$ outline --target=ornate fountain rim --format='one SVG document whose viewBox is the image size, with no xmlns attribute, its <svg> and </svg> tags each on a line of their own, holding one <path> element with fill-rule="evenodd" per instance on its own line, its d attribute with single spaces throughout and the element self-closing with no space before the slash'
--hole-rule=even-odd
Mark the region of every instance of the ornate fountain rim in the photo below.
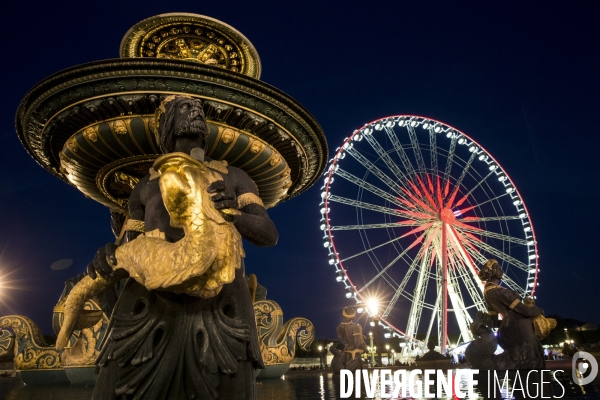
<svg viewBox="0 0 600 400">
<path fill-rule="evenodd" d="M 285 160 L 291 171 L 291 185 L 285 194 L 273 205 L 296 196 L 310 187 L 318 178 L 325 168 L 328 154 L 325 136 L 320 126 L 308 111 L 290 96 L 272 86 L 253 78 L 221 68 L 179 60 L 150 58 L 129 58 L 98 61 L 77 66 L 59 72 L 41 81 L 26 94 L 18 108 L 15 122 L 18 136 L 28 153 L 43 167 L 64 181 L 73 184 L 61 168 L 60 154 L 69 138 L 75 133 L 86 126 L 120 115 L 153 113 L 162 97 L 173 94 L 183 94 L 202 99 L 208 108 L 207 119 L 218 123 L 232 113 L 243 113 L 244 126 L 235 128 L 248 131 L 277 150 Z"/>
<path fill-rule="evenodd" d="M 148 45 L 155 49 L 155 45 L 167 39 L 185 36 L 195 36 L 204 40 L 218 40 L 222 42 L 226 41 L 232 46 L 235 57 L 239 57 L 239 66 L 232 67 L 234 72 L 238 72 L 259 80 L 261 73 L 261 63 L 259 55 L 252 43 L 241 32 L 229 25 L 214 18 L 198 14 L 177 12 L 157 15 L 145 19 L 137 23 L 127 31 L 122 40 L 120 47 L 120 57 L 125 58 L 134 58 L 147 57 L 156 58 L 158 52 L 147 48 Z M 182 26 L 189 28 L 189 32 L 183 32 L 178 27 Z M 150 39 L 155 39 L 155 43 Z"/>
</svg>

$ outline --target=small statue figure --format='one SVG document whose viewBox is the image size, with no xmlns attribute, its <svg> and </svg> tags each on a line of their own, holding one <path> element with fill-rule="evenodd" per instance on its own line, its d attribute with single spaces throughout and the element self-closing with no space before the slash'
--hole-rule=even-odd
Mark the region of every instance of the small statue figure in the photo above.
<svg viewBox="0 0 600 400">
<path fill-rule="evenodd" d="M 430 340 L 427 345 L 427 348 L 430 350 L 422 356 L 416 358 L 416 361 L 428 361 L 445 360 L 449 361 L 449 358 L 435 351 L 435 342 L 432 340 Z"/>
<path fill-rule="evenodd" d="M 125 243 L 118 247 L 111 243 L 100 249 L 88 269 L 88 276 L 73 288 L 65 305 L 65 325 L 75 326 L 80 299 L 103 290 L 122 277 L 131 276 L 117 301 L 97 365 L 100 371 L 93 398 L 97 400 L 122 399 L 255 399 L 255 369 L 264 367 L 260 353 L 252 303 L 245 277 L 241 236 L 257 246 L 273 246 L 279 236 L 267 214 L 254 183 L 245 172 L 226 163 L 205 158 L 207 127 L 201 101 L 182 96 L 168 96 L 156 112 L 157 141 L 165 155 L 159 157 L 151 170 L 134 188 L 129 201 L 129 219 L 125 224 Z M 59 335 L 58 348 L 70 334 L 67 329 Z"/>
<path fill-rule="evenodd" d="M 333 356 L 331 363 L 331 367 L 333 372 L 333 376 L 334 382 L 339 382 L 339 378 L 340 372 L 344 367 L 344 357 L 345 359 L 344 350 L 344 344 L 340 341 L 336 341 L 328 344 L 327 349 Z"/>
<path fill-rule="evenodd" d="M 353 372 L 362 367 L 362 360 L 361 355 L 366 350 L 366 346 L 362 332 L 362 326 L 353 322 L 357 312 L 352 307 L 345 307 L 342 313 L 344 320 L 337 328 L 337 333 L 344 346 L 343 368 L 347 369 Z"/>
<path fill-rule="evenodd" d="M 523 303 L 517 293 L 498 284 L 504 273 L 496 260 L 488 260 L 479 272 L 480 279 L 485 282 L 484 296 L 488 309 L 488 315 L 478 312 L 478 319 L 471 324 L 471 332 L 480 338 L 473 341 L 466 350 L 465 355 L 470 366 L 477 369 L 520 370 L 540 370 L 545 368 L 545 361 L 542 347 L 534 329 L 532 319 L 543 315 L 543 310 L 531 304 L 527 305 Z M 502 315 L 496 342 L 492 329 L 498 325 L 498 314 Z M 494 356 L 497 342 L 505 352 Z"/>
</svg>

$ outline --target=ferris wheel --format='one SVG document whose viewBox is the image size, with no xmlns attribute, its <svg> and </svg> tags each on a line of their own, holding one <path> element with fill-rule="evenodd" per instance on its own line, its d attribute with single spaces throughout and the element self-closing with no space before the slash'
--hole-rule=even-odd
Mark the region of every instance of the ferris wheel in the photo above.
<svg viewBox="0 0 600 400">
<path fill-rule="evenodd" d="M 483 286 L 477 275 L 480 266 L 491 258 L 497 260 L 505 272 L 501 284 L 517 292 L 521 297 L 534 296 L 539 272 L 536 240 L 530 217 L 521 195 L 504 169 L 483 147 L 461 131 L 439 121 L 413 115 L 399 115 L 374 121 L 357 130 L 338 148 L 325 174 L 320 213 L 324 247 L 328 250 L 329 264 L 335 268 L 336 280 L 345 286 L 346 298 L 356 300 L 358 312 L 369 312 L 383 327 L 386 337 L 394 336 L 403 337 L 408 345 L 402 350 L 407 354 L 436 336 L 441 350 L 473 339 L 469 327 L 478 310 L 486 311 L 483 295 Z M 449 343 L 448 330 L 461 333 L 457 342 Z"/>
</svg>

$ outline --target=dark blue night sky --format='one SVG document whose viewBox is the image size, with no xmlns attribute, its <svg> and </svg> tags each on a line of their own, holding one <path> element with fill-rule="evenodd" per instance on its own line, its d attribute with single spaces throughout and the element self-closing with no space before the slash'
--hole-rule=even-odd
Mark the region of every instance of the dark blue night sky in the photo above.
<svg viewBox="0 0 600 400">
<path fill-rule="evenodd" d="M 83 271 L 98 247 L 114 239 L 110 230 L 109 211 L 43 170 L 23 149 L 14 130 L 14 116 L 21 98 L 36 82 L 64 68 L 91 61 L 117 57 L 121 37 L 136 22 L 159 13 L 182 11 L 212 16 L 234 26 L 253 42 L 263 62 L 262 80 L 292 95 L 314 115 L 325 131 L 331 151 L 340 145 L 343 139 L 366 122 L 392 114 L 420 114 L 446 122 L 476 139 L 500 162 L 516 184 L 528 206 L 537 235 L 541 269 L 538 304 L 549 313 L 600 324 L 599 304 L 600 194 L 600 118 L 600 3 L 591 1 L 563 2 L 388 2 L 248 2 L 108 1 L 13 2 L 3 13 L 3 53 L 1 71 L 2 86 L 0 129 L 0 276 L 0 315 L 21 314 L 31 317 L 46 333 L 51 333 L 51 312 L 66 279 Z M 285 319 L 300 315 L 314 321 L 318 337 L 333 337 L 346 301 L 343 286 L 336 284 L 334 271 L 328 264 L 319 229 L 320 182 L 298 197 L 269 211 L 280 232 L 280 244 L 270 249 L 247 247 L 246 267 L 268 290 L 268 297 L 281 303 Z M 60 259 L 73 259 L 72 266 L 59 271 L 49 267 Z"/>
</svg>

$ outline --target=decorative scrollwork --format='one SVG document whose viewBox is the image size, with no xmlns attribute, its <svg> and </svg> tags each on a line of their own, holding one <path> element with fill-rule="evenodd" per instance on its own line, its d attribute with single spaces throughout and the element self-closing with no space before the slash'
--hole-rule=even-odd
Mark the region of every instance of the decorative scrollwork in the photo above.
<svg viewBox="0 0 600 400">
<path fill-rule="evenodd" d="M 275 301 L 269 300 L 261 300 L 254 303 L 255 318 L 259 336 L 259 342 L 264 363 L 267 365 L 280 364 L 289 364 L 293 360 L 295 353 L 295 347 L 296 343 L 303 349 L 308 350 L 314 339 L 314 325 L 308 320 L 300 317 L 294 318 L 283 324 L 283 312 L 280 307 Z"/>
<path fill-rule="evenodd" d="M 62 364 L 59 354 L 54 348 L 47 345 L 39 329 L 32 320 L 24 316 L 16 315 L 8 315 L 0 318 L 0 328 L 7 328 L 13 331 L 15 338 L 14 350 L 15 354 L 14 360 L 16 369 L 20 370 L 61 368 Z"/>
</svg>

